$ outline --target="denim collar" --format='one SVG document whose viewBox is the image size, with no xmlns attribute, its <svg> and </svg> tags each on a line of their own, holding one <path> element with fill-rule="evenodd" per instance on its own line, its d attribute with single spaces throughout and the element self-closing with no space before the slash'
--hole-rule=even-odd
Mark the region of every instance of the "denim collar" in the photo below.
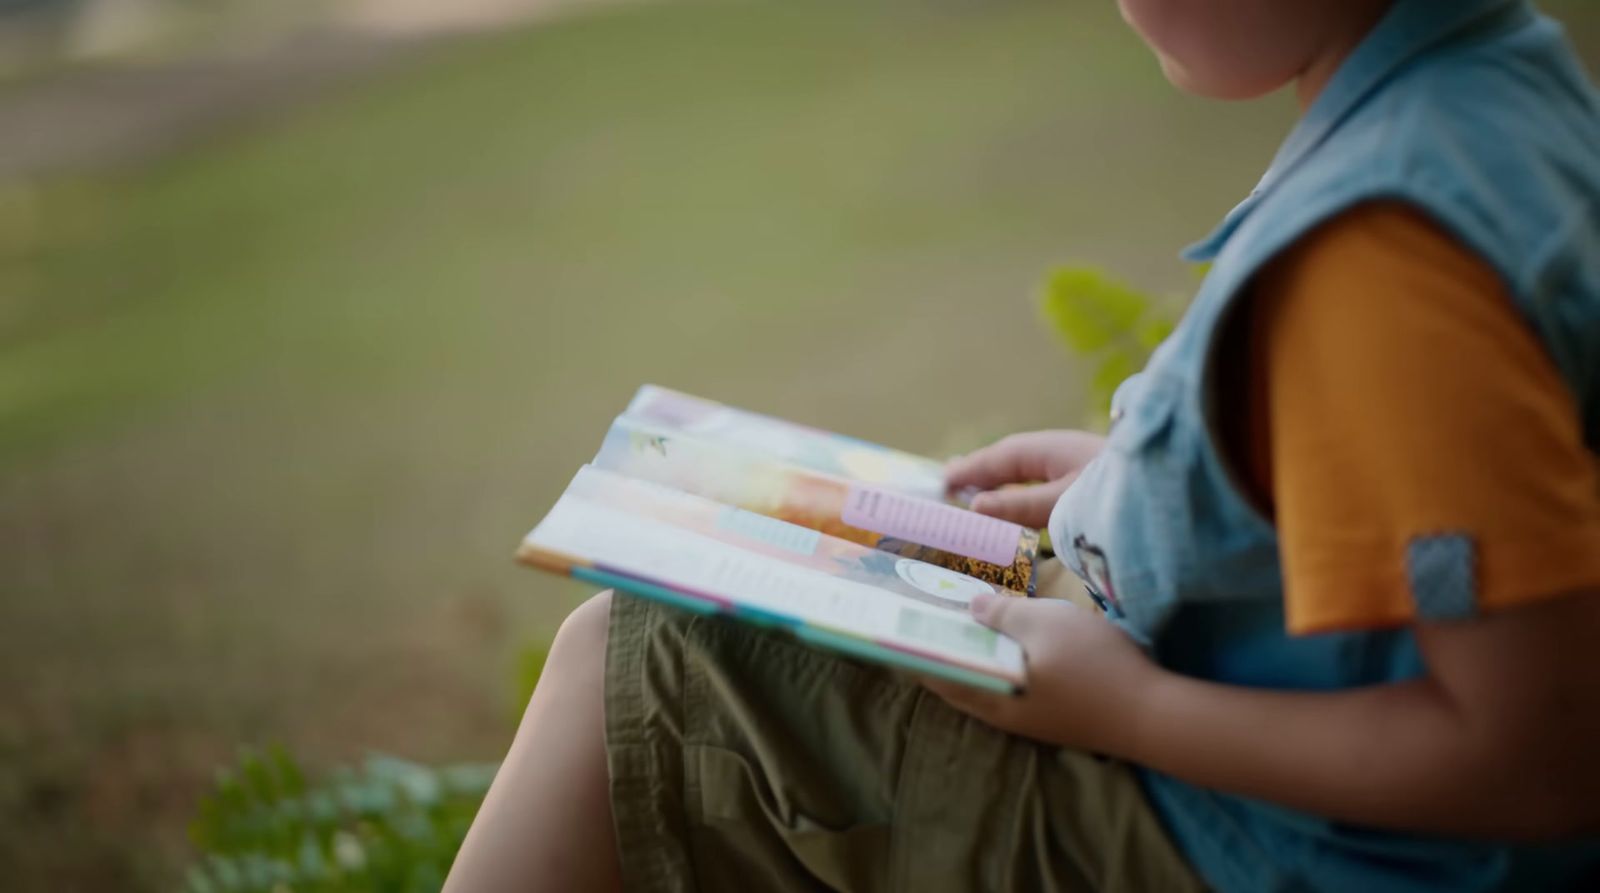
<svg viewBox="0 0 1600 893">
<path fill-rule="evenodd" d="M 1344 62 L 1285 140 L 1257 187 L 1206 237 L 1183 251 L 1184 260 L 1203 261 L 1212 259 L 1246 215 L 1279 182 L 1315 152 L 1357 108 L 1381 88 L 1403 66 L 1437 45 L 1470 33 L 1504 28 L 1532 18 L 1533 13 L 1525 0 L 1397 0 Z"/>
</svg>

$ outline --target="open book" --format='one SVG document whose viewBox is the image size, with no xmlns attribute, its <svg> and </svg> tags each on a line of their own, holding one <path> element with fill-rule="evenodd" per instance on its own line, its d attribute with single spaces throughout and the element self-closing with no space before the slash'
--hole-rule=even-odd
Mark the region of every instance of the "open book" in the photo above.
<svg viewBox="0 0 1600 893">
<path fill-rule="evenodd" d="M 1015 642 L 971 620 L 966 606 L 976 594 L 1031 595 L 1038 533 L 945 502 L 942 466 L 935 461 L 647 385 L 614 423 L 593 463 L 581 468 L 558 502 L 523 542 L 517 557 L 533 566 L 702 612 L 723 612 L 755 624 L 786 629 L 803 640 L 866 659 L 997 691 L 1016 691 L 1023 682 L 1023 656 Z"/>
</svg>

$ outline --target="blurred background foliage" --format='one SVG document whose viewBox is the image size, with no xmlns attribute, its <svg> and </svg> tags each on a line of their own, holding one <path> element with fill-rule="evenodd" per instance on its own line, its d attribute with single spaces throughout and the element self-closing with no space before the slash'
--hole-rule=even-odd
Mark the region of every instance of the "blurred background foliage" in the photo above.
<svg viewBox="0 0 1600 893">
<path fill-rule="evenodd" d="M 1080 422 L 1143 354 L 1193 282 L 1174 255 L 1250 189 L 1293 115 L 1286 96 L 1248 105 L 1209 104 L 1173 93 L 1107 0 L 660 0 L 654 3 L 166 0 L 0 0 L 0 687 L 0 857 L 9 890 L 172 890 L 194 853 L 186 832 L 197 802 L 241 745 L 281 739 L 303 762 L 307 786 L 376 783 L 499 758 L 553 628 L 584 589 L 514 568 L 509 551 L 553 499 L 639 383 L 652 381 L 936 456 L 1006 431 Z M 224 858 L 253 802 L 220 788 L 199 837 Z M 1600 9 L 1571 0 L 1556 4 L 1592 65 L 1600 48 Z M 328 851 L 387 822 L 341 813 L 326 826 Z M 289 781 L 267 779 L 272 798 L 298 803 Z M 425 808 L 394 798 L 401 826 Z M 408 762 L 362 764 L 373 750 Z"/>
<path fill-rule="evenodd" d="M 308 781 L 302 767 L 279 746 L 263 754 L 245 751 L 236 764 L 221 771 L 214 791 L 204 798 L 190 832 L 202 854 L 184 875 L 183 893 L 429 893 L 439 889 L 494 774 L 495 764 L 465 764 L 433 768 L 386 756 L 369 756 L 359 768 L 335 768 L 324 781 Z"/>
<path fill-rule="evenodd" d="M 1039 300 L 1043 318 L 1072 355 L 1092 364 L 1092 373 L 1080 379 L 1079 385 L 1093 410 L 1083 424 L 1089 428 L 1109 427 L 1106 416 L 1118 385 L 1143 366 L 1152 351 L 1171 333 L 1187 296 L 1173 295 L 1164 300 L 1137 290 L 1096 268 L 1084 266 L 1067 266 L 1056 269 L 1047 276 Z"/>
</svg>

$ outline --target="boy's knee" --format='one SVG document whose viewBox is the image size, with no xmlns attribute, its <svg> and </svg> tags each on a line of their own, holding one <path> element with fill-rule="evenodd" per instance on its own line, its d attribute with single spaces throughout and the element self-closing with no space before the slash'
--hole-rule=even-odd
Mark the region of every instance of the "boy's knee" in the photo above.
<svg viewBox="0 0 1600 893">
<path fill-rule="evenodd" d="M 562 623 L 552 645 L 552 659 L 564 651 L 579 659 L 584 655 L 603 654 L 607 639 L 612 595 L 612 590 L 605 590 L 589 598 L 572 611 Z"/>
<path fill-rule="evenodd" d="M 553 711 L 561 716 L 572 717 L 600 710 L 603 696 L 611 591 L 604 591 L 590 598 L 573 610 L 562 623 L 551 645 L 523 719 L 523 728 L 538 727 Z"/>
</svg>

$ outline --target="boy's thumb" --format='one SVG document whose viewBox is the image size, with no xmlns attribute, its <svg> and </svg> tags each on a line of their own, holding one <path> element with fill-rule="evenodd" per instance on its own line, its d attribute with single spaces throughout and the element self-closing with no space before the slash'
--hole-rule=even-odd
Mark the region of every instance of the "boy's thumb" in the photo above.
<svg viewBox="0 0 1600 893">
<path fill-rule="evenodd" d="M 1025 625 L 1023 616 L 1028 606 L 1024 599 L 986 594 L 980 594 L 973 598 L 970 605 L 972 615 L 979 623 L 1015 638 Z"/>
</svg>

